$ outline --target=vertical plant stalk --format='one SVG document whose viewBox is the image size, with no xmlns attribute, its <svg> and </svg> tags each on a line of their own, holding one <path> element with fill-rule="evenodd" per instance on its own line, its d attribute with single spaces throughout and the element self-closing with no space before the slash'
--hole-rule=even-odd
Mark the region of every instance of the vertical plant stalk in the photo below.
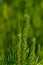
<svg viewBox="0 0 43 65">
<path fill-rule="evenodd" d="M 22 38 L 22 34 L 20 32 L 18 35 L 19 39 L 18 44 L 18 50 L 17 54 L 18 58 L 18 64 L 16 65 L 21 65 L 21 48 Z"/>
<path fill-rule="evenodd" d="M 22 38 L 22 65 L 25 65 L 26 56 L 27 44 L 27 33 L 28 31 L 29 19 L 28 20 L 29 17 L 27 13 L 24 17 L 25 21 L 24 21 L 22 34 L 23 35 Z"/>
<path fill-rule="evenodd" d="M 17 26 L 18 32 L 17 30 L 18 34 L 18 38 L 17 47 L 17 65 L 21 65 L 21 54 L 22 48 L 21 50 L 22 39 L 22 35 L 21 30 L 22 32 L 22 28 L 21 24 L 22 26 L 21 21 L 21 12 L 19 10 L 18 14 L 17 21 L 18 28 Z"/>
<path fill-rule="evenodd" d="M 34 65 L 35 63 L 35 49 L 36 39 L 34 38 L 33 37 L 32 41 L 30 53 L 29 58 L 28 65 Z"/>
</svg>

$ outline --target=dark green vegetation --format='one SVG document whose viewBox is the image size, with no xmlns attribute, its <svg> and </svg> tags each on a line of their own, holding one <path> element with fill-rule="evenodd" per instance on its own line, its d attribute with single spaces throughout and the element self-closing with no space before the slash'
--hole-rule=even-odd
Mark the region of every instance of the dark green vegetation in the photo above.
<svg viewBox="0 0 43 65">
<path fill-rule="evenodd" d="M 43 0 L 1 0 L 3 1 L 0 0 L 0 65 L 43 65 Z"/>
</svg>

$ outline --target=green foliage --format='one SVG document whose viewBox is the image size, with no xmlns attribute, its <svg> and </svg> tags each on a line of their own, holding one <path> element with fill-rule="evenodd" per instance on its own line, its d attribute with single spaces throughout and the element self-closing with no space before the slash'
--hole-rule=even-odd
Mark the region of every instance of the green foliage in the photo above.
<svg viewBox="0 0 43 65">
<path fill-rule="evenodd" d="M 0 3 L 0 65 L 43 65 L 43 0 L 2 0 Z"/>
</svg>

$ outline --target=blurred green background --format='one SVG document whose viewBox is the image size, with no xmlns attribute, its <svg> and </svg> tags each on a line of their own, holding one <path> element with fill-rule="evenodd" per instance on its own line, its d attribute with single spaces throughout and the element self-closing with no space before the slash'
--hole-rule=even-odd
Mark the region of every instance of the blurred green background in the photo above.
<svg viewBox="0 0 43 65">
<path fill-rule="evenodd" d="M 35 61 L 36 63 L 36 58 L 38 58 L 38 61 L 36 65 L 43 65 L 43 61 L 42 62 L 41 64 L 41 60 L 43 60 L 43 4 L 43 0 L 0 0 L 0 65 L 30 65 L 34 65 L 34 63 L 32 60 L 33 64 L 32 63 L 30 64 L 28 62 L 28 57 L 31 57 L 29 55 L 31 50 L 30 49 L 32 45 L 32 42 L 31 40 L 34 36 L 36 38 L 35 51 L 34 50 L 35 54 Z M 21 48 L 20 47 L 19 45 L 18 47 L 18 43 L 22 43 L 22 38 L 21 38 L 18 40 L 18 34 L 23 32 L 23 30 L 21 29 L 26 28 L 22 25 L 24 24 L 24 25 L 27 25 L 23 23 L 25 22 L 24 21 L 25 20 L 24 15 L 27 14 L 29 19 L 28 22 L 29 22 L 28 25 L 27 40 L 27 46 L 26 50 L 28 47 L 29 51 L 26 52 L 28 52 L 26 56 L 27 56 L 24 64 L 19 64 L 22 63 L 22 60 L 21 62 L 19 61 L 18 60 L 17 58 L 20 57 L 16 54 L 20 52 L 17 51 L 20 51 Z M 21 42 L 18 41 L 20 41 L 21 39 Z M 34 53 L 33 56 L 34 58 Z M 17 63 L 19 62 L 20 62 L 21 63 Z M 19 47 L 20 49 L 18 49 Z M 20 53 L 22 53 L 21 51 Z"/>
</svg>

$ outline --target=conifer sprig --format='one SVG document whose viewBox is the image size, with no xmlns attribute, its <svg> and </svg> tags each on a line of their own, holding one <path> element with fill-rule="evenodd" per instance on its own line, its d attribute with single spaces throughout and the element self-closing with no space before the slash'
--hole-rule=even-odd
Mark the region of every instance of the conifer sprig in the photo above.
<svg viewBox="0 0 43 65">
<path fill-rule="evenodd" d="M 21 48 L 22 38 L 22 34 L 20 32 L 18 35 L 19 40 L 18 43 L 18 48 L 17 55 L 18 59 L 17 57 L 18 60 L 17 63 L 18 61 L 17 65 L 21 65 Z"/>
<path fill-rule="evenodd" d="M 29 17 L 27 13 L 24 17 L 24 22 L 22 34 L 23 35 L 22 38 L 22 65 L 25 65 L 26 58 L 26 54 L 27 46 L 27 35 L 29 22 Z"/>
<path fill-rule="evenodd" d="M 29 57 L 28 64 L 29 65 L 34 65 L 35 63 L 35 50 L 36 38 L 32 38 L 31 48 Z"/>
</svg>

